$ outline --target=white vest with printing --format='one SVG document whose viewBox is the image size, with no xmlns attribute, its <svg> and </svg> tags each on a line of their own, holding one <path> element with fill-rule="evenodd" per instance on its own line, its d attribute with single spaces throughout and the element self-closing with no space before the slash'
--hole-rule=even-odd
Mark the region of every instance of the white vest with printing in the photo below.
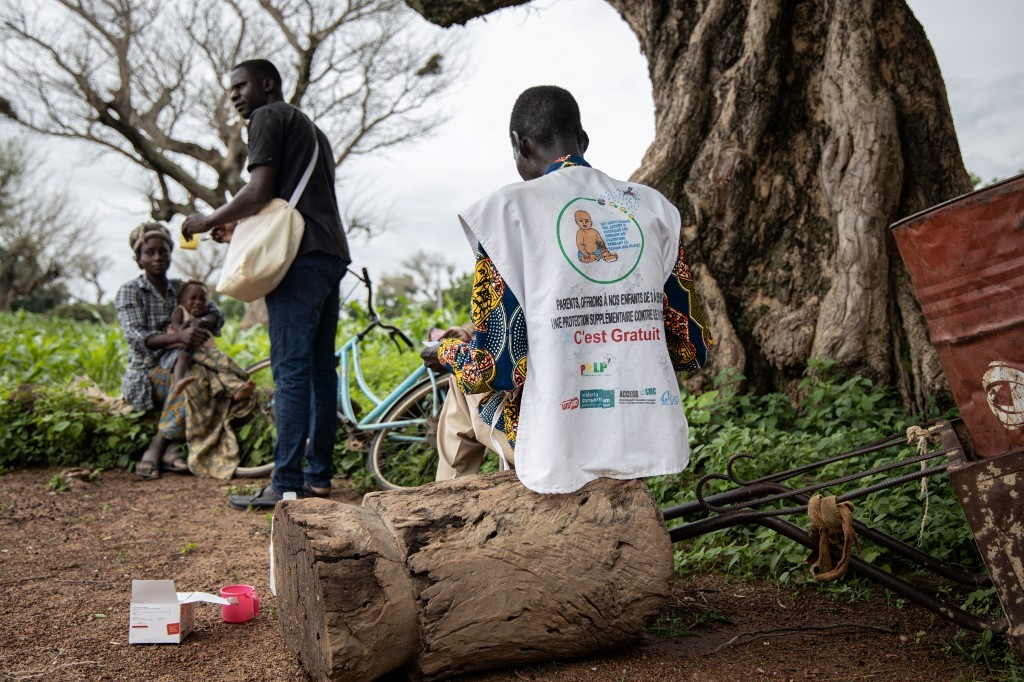
<svg viewBox="0 0 1024 682">
<path fill-rule="evenodd" d="M 599 477 L 626 479 L 674 473 L 684 470 L 689 458 L 687 423 L 681 406 L 678 384 L 668 355 L 662 318 L 664 287 L 678 255 L 680 220 L 678 212 L 657 190 L 614 179 L 591 167 L 570 166 L 533 180 L 507 186 L 461 212 L 460 218 L 472 246 L 481 243 L 524 311 L 527 325 L 527 371 L 515 451 L 516 474 L 529 489 L 543 493 L 570 493 Z"/>
</svg>

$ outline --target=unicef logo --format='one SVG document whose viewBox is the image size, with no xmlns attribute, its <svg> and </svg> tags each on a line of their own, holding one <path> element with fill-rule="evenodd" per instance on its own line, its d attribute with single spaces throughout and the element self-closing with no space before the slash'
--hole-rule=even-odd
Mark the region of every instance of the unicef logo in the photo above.
<svg viewBox="0 0 1024 682">
<path fill-rule="evenodd" d="M 644 248 L 644 234 L 632 211 L 634 202 L 624 202 L 602 197 L 597 199 L 578 197 L 568 202 L 559 213 L 556 226 L 559 245 L 565 259 L 581 276 L 590 281 L 601 284 L 608 284 L 620 281 L 630 274 L 638 264 Z"/>
</svg>

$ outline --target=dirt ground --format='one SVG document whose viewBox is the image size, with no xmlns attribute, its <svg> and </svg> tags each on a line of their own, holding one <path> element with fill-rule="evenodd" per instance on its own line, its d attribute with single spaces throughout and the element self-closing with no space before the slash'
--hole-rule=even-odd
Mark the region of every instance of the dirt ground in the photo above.
<svg viewBox="0 0 1024 682">
<path fill-rule="evenodd" d="M 231 483 L 168 474 L 157 481 L 143 481 L 124 471 L 103 471 L 94 482 L 74 481 L 68 492 L 47 492 L 54 470 L 24 470 L 0 475 L 0 680 L 306 680 L 297 660 L 285 650 L 268 581 L 269 514 L 232 510 L 225 502 Z M 741 582 L 714 575 L 680 577 L 668 624 L 678 630 L 673 636 L 650 633 L 640 645 L 591 659 L 533 665 L 462 677 L 465 682 L 536 681 L 811 680 L 987 680 L 984 670 L 941 651 L 957 629 L 914 606 L 887 606 L 883 594 L 852 605 L 833 601 L 813 589 L 779 590 L 770 584 Z M 178 589 L 214 592 L 227 583 L 250 583 L 264 600 L 261 618 L 239 626 L 222 623 L 218 605 L 197 604 L 195 632 L 180 645 L 127 645 L 131 579 L 173 579 Z M 336 481 L 334 499 L 358 505 L 359 495 Z"/>
</svg>

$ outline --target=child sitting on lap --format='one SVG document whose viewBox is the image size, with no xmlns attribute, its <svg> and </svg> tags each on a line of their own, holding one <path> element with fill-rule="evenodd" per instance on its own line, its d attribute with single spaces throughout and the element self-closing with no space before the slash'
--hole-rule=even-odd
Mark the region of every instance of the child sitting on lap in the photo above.
<svg viewBox="0 0 1024 682">
<path fill-rule="evenodd" d="M 193 280 L 183 284 L 179 294 L 178 305 L 173 312 L 168 327 L 168 332 L 176 332 L 192 327 L 206 328 L 214 334 L 218 334 L 217 319 L 209 310 L 207 286 L 201 282 Z M 180 346 L 175 349 L 173 364 L 174 385 L 172 395 L 179 395 L 194 378 L 188 375 L 193 359 L 188 349 Z M 227 361 L 228 372 L 244 383 L 233 393 L 233 399 L 239 401 L 248 398 L 256 388 L 247 373 L 225 354 L 220 353 Z M 215 343 L 212 337 L 201 347 L 218 354 Z"/>
</svg>

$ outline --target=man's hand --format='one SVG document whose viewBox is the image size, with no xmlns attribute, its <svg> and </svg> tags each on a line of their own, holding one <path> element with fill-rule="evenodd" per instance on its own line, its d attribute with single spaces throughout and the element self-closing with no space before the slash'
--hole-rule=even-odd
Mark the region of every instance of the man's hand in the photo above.
<svg viewBox="0 0 1024 682">
<path fill-rule="evenodd" d="M 440 343 L 430 343 L 419 353 L 426 368 L 436 373 L 443 374 L 449 372 L 448 368 L 440 362 L 437 353 Z"/>
<path fill-rule="evenodd" d="M 178 332 L 179 341 L 185 344 L 190 351 L 200 347 L 208 340 L 212 338 L 211 332 L 198 326 L 192 325 Z"/>
<path fill-rule="evenodd" d="M 206 217 L 199 213 L 195 213 L 188 216 L 181 227 L 181 233 L 186 239 L 190 239 L 194 234 L 206 232 L 212 228 L 206 224 Z"/>
</svg>

